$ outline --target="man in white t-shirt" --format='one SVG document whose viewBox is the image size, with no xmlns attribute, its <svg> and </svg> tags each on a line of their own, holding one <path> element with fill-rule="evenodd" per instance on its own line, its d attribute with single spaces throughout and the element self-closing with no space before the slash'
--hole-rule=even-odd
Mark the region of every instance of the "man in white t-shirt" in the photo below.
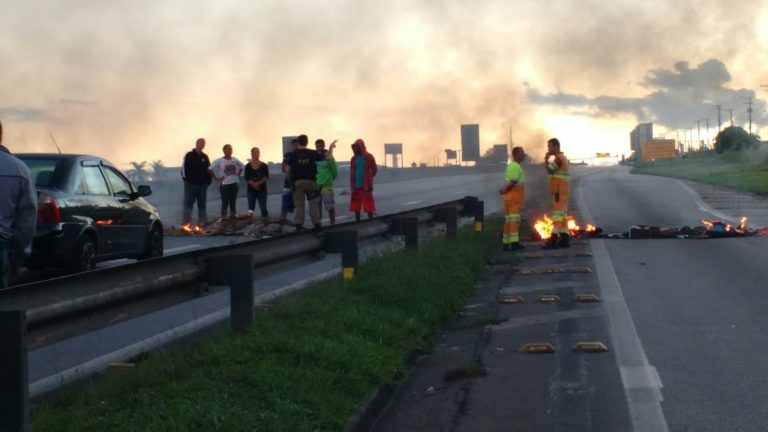
<svg viewBox="0 0 768 432">
<path fill-rule="evenodd" d="M 222 219 L 227 219 L 227 208 L 229 208 L 230 216 L 235 218 L 236 214 L 236 203 L 239 186 L 239 178 L 242 173 L 245 165 L 236 158 L 232 156 L 233 150 L 231 144 L 226 144 L 223 148 L 224 156 L 215 160 L 211 165 L 209 171 L 212 177 L 218 181 L 220 185 L 221 202 L 221 213 Z"/>
</svg>

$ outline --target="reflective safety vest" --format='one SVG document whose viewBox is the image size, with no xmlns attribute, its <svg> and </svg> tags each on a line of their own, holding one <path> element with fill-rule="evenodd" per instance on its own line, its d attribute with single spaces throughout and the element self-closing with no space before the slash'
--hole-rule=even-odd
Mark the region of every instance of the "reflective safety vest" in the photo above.
<svg viewBox="0 0 768 432">
<path fill-rule="evenodd" d="M 549 175 L 549 188 L 551 194 L 560 193 L 569 193 L 569 172 L 568 161 L 565 155 L 561 152 L 555 156 L 561 160 L 562 164 L 559 168 L 555 162 L 555 158 L 552 158 L 548 164 L 548 168 L 554 172 Z"/>
</svg>

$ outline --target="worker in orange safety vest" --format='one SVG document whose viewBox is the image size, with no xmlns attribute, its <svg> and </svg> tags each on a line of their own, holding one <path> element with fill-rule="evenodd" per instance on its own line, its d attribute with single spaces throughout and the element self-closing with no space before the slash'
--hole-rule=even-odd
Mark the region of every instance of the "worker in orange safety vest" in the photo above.
<svg viewBox="0 0 768 432">
<path fill-rule="evenodd" d="M 570 193 L 568 160 L 561 150 L 560 142 L 557 138 L 553 138 L 548 141 L 548 151 L 545 157 L 545 168 L 549 178 L 549 190 L 552 201 L 552 210 L 553 232 L 551 236 L 542 247 L 546 249 L 551 249 L 561 247 L 570 247 L 570 240 L 567 222 L 567 213 Z"/>
<path fill-rule="evenodd" d="M 505 174 L 505 185 L 499 191 L 503 196 L 505 219 L 503 235 L 503 249 L 507 251 L 524 249 L 519 237 L 519 227 L 521 219 L 521 210 L 525 196 L 524 181 L 524 173 L 521 164 L 525 158 L 525 153 L 523 147 L 514 147 L 512 151 L 512 159 L 508 164 Z"/>
</svg>

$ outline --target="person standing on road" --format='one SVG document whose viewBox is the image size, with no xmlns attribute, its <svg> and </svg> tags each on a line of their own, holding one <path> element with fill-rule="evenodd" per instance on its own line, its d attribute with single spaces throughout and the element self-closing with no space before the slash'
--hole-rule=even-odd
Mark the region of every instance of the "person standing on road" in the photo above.
<svg viewBox="0 0 768 432">
<path fill-rule="evenodd" d="M 294 211 L 293 188 L 293 184 L 290 178 L 288 164 L 289 158 L 292 152 L 298 150 L 298 139 L 292 139 L 290 144 L 292 150 L 284 155 L 281 167 L 284 178 L 284 185 L 281 200 L 281 213 L 279 223 L 286 224 L 288 219 L 288 214 L 293 213 Z"/>
<path fill-rule="evenodd" d="M 561 149 L 559 139 L 553 138 L 548 141 L 548 151 L 545 157 L 545 168 L 549 178 L 549 190 L 552 200 L 552 209 L 553 231 L 552 235 L 544 245 L 543 247 L 547 249 L 570 246 L 570 238 L 567 223 L 567 213 L 570 193 L 569 184 L 569 172 L 568 161 Z"/>
<path fill-rule="evenodd" d="M 266 183 L 269 178 L 269 170 L 267 165 L 260 160 L 260 149 L 254 146 L 251 150 L 251 159 L 245 168 L 244 175 L 247 185 L 247 194 L 249 214 L 254 215 L 255 205 L 257 201 L 259 206 L 262 218 L 268 218 L 267 203 L 268 192 Z"/>
<path fill-rule="evenodd" d="M 198 213 L 198 224 L 205 224 L 207 220 L 207 191 L 212 181 L 209 169 L 211 164 L 208 155 L 203 152 L 206 142 L 204 138 L 198 138 L 195 144 L 195 148 L 190 151 L 185 155 L 182 168 L 182 176 L 184 183 L 184 204 L 183 209 L 182 224 L 189 224 L 191 220 L 192 208 L 197 201 Z"/>
<path fill-rule="evenodd" d="M 332 156 L 331 158 L 318 162 L 317 167 L 317 185 L 320 191 L 320 213 L 322 217 L 323 207 L 327 210 L 329 217 L 330 224 L 335 226 L 335 201 L 333 183 L 337 177 L 338 173 L 337 165 L 335 160 Z M 316 150 L 325 158 L 328 152 L 325 148 L 325 142 L 321 138 L 315 141 Z M 331 143 L 331 146 L 335 146 L 336 140 Z"/>
<path fill-rule="evenodd" d="M 350 166 L 350 186 L 352 191 L 349 210 L 354 212 L 356 221 L 360 221 L 361 217 L 361 208 L 367 213 L 368 218 L 372 218 L 376 210 L 375 203 L 373 196 L 373 180 L 377 172 L 377 167 L 375 159 L 371 154 L 367 152 L 365 144 L 362 139 L 357 139 L 352 145 L 353 155 Z"/>
<path fill-rule="evenodd" d="M 10 152 L 2 143 L 2 123 L 0 123 L 0 192 L 0 250 L 0 289 L 6 288 L 8 284 L 8 276 L 13 277 L 23 263 L 24 259 L 30 252 L 36 228 L 37 216 L 37 202 L 36 189 L 31 179 L 29 168 L 20 160 L 14 156 Z"/>
<path fill-rule="evenodd" d="M 295 208 L 294 221 L 296 230 L 303 230 L 305 218 L 305 197 L 309 204 L 310 217 L 315 229 L 321 227 L 321 222 L 319 200 L 320 196 L 316 181 L 317 177 L 317 163 L 331 157 L 335 145 L 331 145 L 327 155 L 321 154 L 314 150 L 308 149 L 308 137 L 301 134 L 298 138 L 299 149 L 290 154 L 288 162 L 288 170 L 294 186 L 294 204 Z"/>
<path fill-rule="evenodd" d="M 220 183 L 221 207 L 221 215 L 222 219 L 227 219 L 227 208 L 229 208 L 230 216 L 234 218 L 236 215 L 236 202 L 239 189 L 239 178 L 243 171 L 244 165 L 236 158 L 232 156 L 233 148 L 229 143 L 223 146 L 224 156 L 214 161 L 209 169 L 209 173 Z"/>
<path fill-rule="evenodd" d="M 521 210 L 525 195 L 524 182 L 524 174 L 521 164 L 525 159 L 525 153 L 523 147 L 514 147 L 512 151 L 512 159 L 508 164 L 505 174 L 505 185 L 499 190 L 503 197 L 505 220 L 503 236 L 503 249 L 506 251 L 525 249 L 519 240 L 519 227 L 521 219 Z"/>
</svg>

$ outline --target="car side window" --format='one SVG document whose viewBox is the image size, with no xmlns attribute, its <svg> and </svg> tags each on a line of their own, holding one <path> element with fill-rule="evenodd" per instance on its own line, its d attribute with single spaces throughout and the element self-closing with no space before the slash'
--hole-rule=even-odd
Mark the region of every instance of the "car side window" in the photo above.
<svg viewBox="0 0 768 432">
<path fill-rule="evenodd" d="M 118 172 L 114 169 L 110 167 L 103 167 L 104 172 L 112 188 L 114 196 L 121 197 L 129 197 L 132 192 L 132 188 L 130 182 Z"/>
<path fill-rule="evenodd" d="M 89 195 L 109 195 L 109 190 L 105 179 L 99 167 L 97 166 L 82 166 L 83 178 Z"/>
</svg>

